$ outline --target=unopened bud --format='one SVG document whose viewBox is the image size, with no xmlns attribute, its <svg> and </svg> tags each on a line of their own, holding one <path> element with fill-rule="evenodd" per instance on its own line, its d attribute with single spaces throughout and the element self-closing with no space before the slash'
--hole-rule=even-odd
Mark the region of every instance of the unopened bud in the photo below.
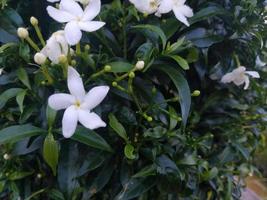
<svg viewBox="0 0 267 200">
<path fill-rule="evenodd" d="M 88 43 L 87 45 L 84 46 L 86 47 L 84 47 L 86 51 L 89 51 L 91 47 L 90 46 Z"/>
<path fill-rule="evenodd" d="M 153 120 L 154 119 L 150 116 L 148 116 L 147 119 L 148 122 L 152 122 Z"/>
<path fill-rule="evenodd" d="M 110 65 L 106 65 L 104 68 L 105 73 L 106 72 L 110 72 L 112 68 L 111 67 Z"/>
<path fill-rule="evenodd" d="M 76 60 L 71 60 L 71 66 L 76 66 L 77 63 Z"/>
<path fill-rule="evenodd" d="M 6 154 L 3 155 L 4 160 L 8 160 L 12 157 L 10 155 L 6 153 Z"/>
<path fill-rule="evenodd" d="M 144 69 L 145 63 L 144 61 L 138 61 L 135 66 L 135 67 L 137 70 L 141 70 Z"/>
<path fill-rule="evenodd" d="M 59 56 L 59 63 L 64 64 L 68 62 L 67 56 L 62 54 L 62 55 Z"/>
<path fill-rule="evenodd" d="M 118 83 L 114 81 L 113 83 L 112 81 L 112 86 L 115 87 L 119 86 L 118 85 Z"/>
<path fill-rule="evenodd" d="M 22 27 L 21 27 L 17 29 L 17 35 L 22 39 L 27 39 L 25 38 L 29 37 L 29 33 L 27 29 Z"/>
<path fill-rule="evenodd" d="M 46 56 L 44 54 L 40 53 L 36 53 L 34 57 L 35 64 L 36 63 L 40 65 L 44 64 L 46 60 Z"/>
<path fill-rule="evenodd" d="M 197 97 L 202 93 L 198 90 L 195 90 L 192 94 L 193 97 Z"/>
<path fill-rule="evenodd" d="M 37 26 L 39 22 L 38 23 L 38 19 L 32 16 L 30 19 L 30 23 L 34 26 Z"/>
<path fill-rule="evenodd" d="M 134 72 L 130 72 L 129 75 L 130 78 L 134 78 L 135 77 L 135 73 Z"/>
<path fill-rule="evenodd" d="M 38 179 L 41 179 L 42 178 L 42 174 L 40 173 L 38 173 L 37 176 Z"/>
</svg>

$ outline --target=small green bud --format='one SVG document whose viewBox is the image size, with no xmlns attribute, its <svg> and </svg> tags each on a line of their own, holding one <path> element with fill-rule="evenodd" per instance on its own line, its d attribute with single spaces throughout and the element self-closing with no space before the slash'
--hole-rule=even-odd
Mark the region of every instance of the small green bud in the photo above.
<svg viewBox="0 0 267 200">
<path fill-rule="evenodd" d="M 110 72 L 112 69 L 110 65 L 106 65 L 104 68 L 105 73 L 106 72 Z"/>
<path fill-rule="evenodd" d="M 153 87 L 152 89 L 152 93 L 155 94 L 157 93 L 157 91 L 156 87 Z"/>
<path fill-rule="evenodd" d="M 62 55 L 59 56 L 59 63 L 64 64 L 66 64 L 68 61 L 67 56 L 62 54 Z"/>
<path fill-rule="evenodd" d="M 42 81 L 41 84 L 42 85 L 46 85 L 46 81 Z"/>
<path fill-rule="evenodd" d="M 198 90 L 195 90 L 192 94 L 193 97 L 197 97 L 202 93 Z"/>
<path fill-rule="evenodd" d="M 119 86 L 118 85 L 118 83 L 114 81 L 113 83 L 112 81 L 112 86 L 115 87 Z"/>
<path fill-rule="evenodd" d="M 77 64 L 76 60 L 71 60 L 71 66 L 75 66 Z"/>
<path fill-rule="evenodd" d="M 84 49 L 85 47 L 85 51 L 89 51 L 91 47 L 90 46 L 88 43 L 87 45 L 85 45 Z"/>
<path fill-rule="evenodd" d="M 148 116 L 147 119 L 148 122 L 152 122 L 153 120 L 154 119 L 150 116 Z"/>
<path fill-rule="evenodd" d="M 30 23 L 34 26 L 37 26 L 39 22 L 38 19 L 32 16 L 30 19 Z"/>
<path fill-rule="evenodd" d="M 135 73 L 134 72 L 130 72 L 129 75 L 129 77 L 133 79 L 134 77 L 135 79 Z"/>
</svg>

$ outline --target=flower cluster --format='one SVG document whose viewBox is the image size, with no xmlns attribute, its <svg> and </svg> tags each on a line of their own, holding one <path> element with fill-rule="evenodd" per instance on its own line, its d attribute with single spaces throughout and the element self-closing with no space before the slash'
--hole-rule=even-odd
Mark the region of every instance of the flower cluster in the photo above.
<svg viewBox="0 0 267 200">
<path fill-rule="evenodd" d="M 68 87 L 71 94 L 66 94 L 62 93 L 51 95 L 48 101 L 50 107 L 56 110 L 66 109 L 62 120 L 63 134 L 67 139 L 74 134 L 78 121 L 84 126 L 89 129 L 94 129 L 107 126 L 96 113 L 90 111 L 94 108 L 105 98 L 109 90 L 109 86 L 103 86 L 95 87 L 86 94 L 82 81 L 78 72 L 69 63 L 74 52 L 71 46 L 76 45 L 76 53 L 78 54 L 80 50 L 80 41 L 82 37 L 82 31 L 89 32 L 97 31 L 105 25 L 105 22 L 94 20 L 100 12 L 101 8 L 101 0 L 47 0 L 52 3 L 59 2 L 56 7 L 48 6 L 47 9 L 48 15 L 58 22 L 65 24 L 64 30 L 57 31 L 45 42 L 39 29 L 37 19 L 32 16 L 31 21 L 43 46 L 41 50 L 34 42 L 33 43 L 26 28 L 18 28 L 18 35 L 21 39 L 25 39 L 37 52 L 34 57 L 34 61 L 43 67 L 43 71 L 47 71 L 45 66 L 48 61 L 53 65 L 58 64 L 62 64 L 65 78 L 67 77 Z M 145 14 L 154 14 L 159 17 L 163 14 L 173 11 L 177 19 L 187 26 L 190 26 L 188 18 L 193 16 L 193 12 L 191 8 L 185 4 L 186 0 L 130 0 L 137 10 Z M 233 71 L 223 76 L 220 82 L 227 83 L 232 82 L 239 86 L 245 83 L 244 90 L 249 87 L 249 75 L 255 78 L 259 78 L 259 73 L 252 71 L 246 71 L 246 67 L 239 67 Z M 131 79 L 135 77 L 134 70 L 142 70 L 145 65 L 144 61 L 138 61 L 134 69 L 128 74 Z M 45 75 L 49 83 L 54 82 L 47 72 Z M 115 81 L 111 84 L 115 87 L 119 87 L 117 82 Z M 110 67 L 108 65 L 103 71 L 108 71 Z"/>
</svg>

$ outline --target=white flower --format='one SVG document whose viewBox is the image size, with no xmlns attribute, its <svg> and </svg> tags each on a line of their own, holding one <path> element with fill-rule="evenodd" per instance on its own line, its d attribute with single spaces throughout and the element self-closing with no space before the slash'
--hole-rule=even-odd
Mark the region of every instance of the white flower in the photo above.
<svg viewBox="0 0 267 200">
<path fill-rule="evenodd" d="M 48 102 L 49 105 L 52 109 L 57 110 L 66 109 L 62 121 L 62 130 L 64 137 L 69 138 L 73 135 L 76 129 L 78 121 L 84 126 L 89 129 L 95 129 L 101 127 L 105 127 L 106 123 L 95 113 L 90 111 L 94 108 L 100 104 L 103 100 L 107 94 L 109 90 L 109 86 L 100 86 L 92 88 L 86 95 L 82 80 L 79 74 L 73 67 L 68 67 L 68 76 L 67 81 L 70 94 L 61 93 L 52 95 L 49 97 Z"/>
<path fill-rule="evenodd" d="M 3 73 L 4 69 L 2 68 L 0 68 L 0 77 Z"/>
<path fill-rule="evenodd" d="M 82 34 L 81 30 L 88 32 L 92 32 L 97 30 L 104 26 L 105 24 L 104 22 L 98 21 L 92 21 L 99 13 L 101 8 L 101 4 L 100 0 L 91 0 L 89 4 L 86 6 L 84 10 L 81 7 L 78 3 L 73 0 L 62 0 L 59 5 L 59 9 L 53 8 L 55 7 L 49 6 L 47 8 L 48 14 L 55 20 L 61 23 L 67 23 L 65 27 L 65 35 L 67 42 L 71 45 L 73 45 L 78 44 L 82 36 Z"/>
<path fill-rule="evenodd" d="M 185 5 L 186 0 L 161 0 L 160 5 L 156 14 L 157 15 L 159 15 L 173 11 L 177 19 L 183 23 L 187 26 L 189 26 L 189 23 L 187 19 L 188 17 L 192 17 L 193 16 L 193 12 L 191 8 L 189 6 Z"/>
<path fill-rule="evenodd" d="M 79 2 L 84 5 L 85 5 L 89 4 L 90 0 L 76 0 L 74 1 Z M 54 2 L 58 2 L 61 0 L 46 0 L 49 2 L 56 3 Z"/>
<path fill-rule="evenodd" d="M 151 14 L 156 12 L 158 8 L 159 4 L 159 1 L 161 0 L 130 0 L 131 3 L 135 6 L 137 10 L 145 14 Z"/>
<path fill-rule="evenodd" d="M 242 66 L 239 67 L 231 72 L 226 74 L 222 77 L 221 82 L 226 83 L 234 82 L 233 83 L 238 86 L 239 86 L 245 83 L 244 90 L 248 89 L 250 81 L 249 79 L 249 75 L 254 78 L 260 78 L 260 76 L 258 72 L 254 71 L 246 71 L 246 68 Z"/>
<path fill-rule="evenodd" d="M 54 33 L 52 35 L 47 41 L 47 42 L 46 46 L 42 49 L 40 53 L 41 53 L 50 59 L 53 64 L 58 64 L 59 62 L 59 57 L 62 55 L 66 55 L 67 57 L 68 53 L 69 47 L 64 35 L 64 31 L 61 30 Z"/>
</svg>

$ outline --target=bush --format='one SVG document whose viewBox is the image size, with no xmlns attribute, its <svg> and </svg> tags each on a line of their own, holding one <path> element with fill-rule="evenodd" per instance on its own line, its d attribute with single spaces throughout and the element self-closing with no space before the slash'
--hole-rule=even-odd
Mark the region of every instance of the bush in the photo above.
<svg viewBox="0 0 267 200">
<path fill-rule="evenodd" d="M 115 199 L 119 200 L 136 199 L 239 199 L 242 191 L 244 178 L 258 171 L 254 164 L 254 157 L 256 150 L 264 147 L 264 134 L 266 130 L 266 71 L 267 51 L 264 1 L 250 0 L 233 1 L 223 0 L 207 1 L 203 0 L 186 2 L 194 11 L 194 16 L 189 18 L 190 26 L 186 26 L 186 21 L 180 22 L 171 12 L 158 17 L 141 13 L 128 1 L 102 1 L 101 12 L 95 20 L 106 22 L 105 26 L 97 31 L 88 33 L 84 32 L 80 43 L 76 45 L 72 38 L 66 38 L 73 46 L 67 49 L 66 55 L 56 56 L 64 53 L 63 37 L 60 32 L 56 35 L 58 43 L 54 42 L 48 56 L 45 51 L 36 54 L 42 47 L 42 38 L 38 32 L 40 26 L 43 37 L 47 40 L 55 31 L 62 29 L 62 24 L 56 22 L 49 17 L 45 9 L 51 3 L 43 1 L 7 1 L 1 1 L 3 8 L 0 14 L 0 64 L 1 68 L 0 85 L 0 153 L 0 199 Z M 93 104 L 86 109 L 97 107 L 93 111 L 104 120 L 94 115 L 86 114 L 88 120 L 79 116 L 81 122 L 72 136 L 72 120 L 77 120 L 76 108 L 83 109 L 81 105 L 83 99 L 76 99 L 68 118 L 65 118 L 64 137 L 62 133 L 62 123 L 63 111 L 53 110 L 58 106 L 51 95 L 68 91 L 67 83 L 77 79 L 77 72 L 81 75 L 86 91 L 93 88 L 89 101 Z M 249 75 L 242 74 L 235 80 L 223 76 L 241 65 L 252 71 L 260 72 L 261 79 L 252 79 L 247 90 L 243 89 L 243 83 Z M 81 94 L 82 89 L 77 86 L 69 85 L 72 94 Z M 28 27 L 28 31 L 21 29 L 20 34 L 21 40 L 17 36 L 17 27 Z M 33 19 L 29 20 L 33 14 L 39 21 Z M 27 36 L 27 31 L 31 40 L 41 42 L 31 42 Z M 65 96 L 61 100 L 68 100 L 69 96 Z M 109 85 L 110 90 L 104 100 Z M 72 34 L 77 30 L 72 28 Z"/>
</svg>

